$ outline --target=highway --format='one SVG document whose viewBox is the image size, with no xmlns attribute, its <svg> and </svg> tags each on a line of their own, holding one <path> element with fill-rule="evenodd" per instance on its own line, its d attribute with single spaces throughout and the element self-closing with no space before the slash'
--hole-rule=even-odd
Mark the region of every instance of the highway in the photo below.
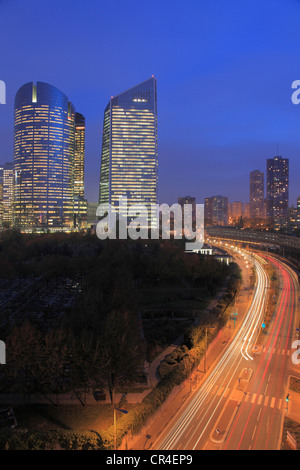
<svg viewBox="0 0 300 470">
<path fill-rule="evenodd" d="M 288 401 L 286 403 L 288 370 L 288 364 L 291 354 L 291 344 L 295 336 L 294 316 L 296 301 L 297 279 L 294 273 L 289 267 L 269 256 L 265 256 L 269 262 L 278 267 L 282 281 L 282 287 L 274 317 L 262 351 L 255 361 L 253 376 L 246 393 L 241 402 L 237 415 L 228 435 L 224 449 L 233 449 L 270 450 L 279 449 L 281 437 L 282 424 Z"/>
<path fill-rule="evenodd" d="M 240 326 L 231 340 L 226 350 L 210 368 L 205 379 L 198 388 L 192 392 L 189 398 L 165 427 L 152 447 L 160 450 L 176 450 L 251 449 L 278 449 L 280 444 L 282 424 L 286 406 L 285 402 L 288 367 L 291 343 L 295 339 L 294 316 L 296 301 L 297 278 L 290 268 L 268 255 L 263 256 L 244 252 L 243 255 L 255 266 L 257 277 L 256 285 L 251 304 L 241 320 Z M 255 342 L 264 319 L 265 305 L 269 280 L 265 267 L 267 262 L 274 262 L 282 280 L 281 288 L 276 309 L 262 348 L 255 350 Z"/>
</svg>

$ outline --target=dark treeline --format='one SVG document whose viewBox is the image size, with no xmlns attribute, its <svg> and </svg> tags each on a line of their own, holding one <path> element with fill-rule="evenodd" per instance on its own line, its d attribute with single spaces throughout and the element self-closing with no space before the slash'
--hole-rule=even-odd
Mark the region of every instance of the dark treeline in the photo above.
<svg viewBox="0 0 300 470">
<path fill-rule="evenodd" d="M 114 393 L 118 380 L 122 376 L 131 377 L 142 374 L 147 339 L 142 337 L 140 316 L 140 289 L 142 285 L 152 286 L 171 285 L 175 283 L 186 283 L 190 286 L 203 288 L 204 295 L 213 295 L 229 274 L 229 267 L 210 257 L 185 254 L 183 241 L 147 241 L 113 240 L 101 241 L 94 235 L 68 234 L 23 235 L 17 232 L 3 232 L 0 247 L 0 281 L 3 289 L 9 291 L 10 284 L 16 281 L 21 284 L 30 277 L 35 280 L 29 294 L 34 297 L 35 291 L 41 283 L 51 291 L 53 280 L 78 279 L 78 289 L 75 294 L 76 301 L 57 322 L 46 328 L 43 323 L 21 318 L 22 314 L 15 317 L 13 303 L 1 313 L 7 320 L 0 330 L 0 338 L 6 342 L 7 364 L 1 370 L 0 391 L 27 394 L 36 393 L 57 393 L 81 387 L 108 387 Z M 17 305 L 22 313 L 22 302 Z"/>
</svg>

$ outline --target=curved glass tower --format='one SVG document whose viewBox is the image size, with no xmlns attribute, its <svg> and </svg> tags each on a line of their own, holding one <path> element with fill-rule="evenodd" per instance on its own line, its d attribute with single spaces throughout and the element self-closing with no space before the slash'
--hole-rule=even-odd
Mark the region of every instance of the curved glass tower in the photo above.
<svg viewBox="0 0 300 470">
<path fill-rule="evenodd" d="M 148 212 L 150 216 L 150 204 L 157 204 L 158 162 L 157 135 L 157 102 L 156 79 L 153 77 L 111 99 L 105 110 L 104 117 L 101 166 L 100 177 L 99 203 L 118 206 L 120 197 L 126 197 L 128 207 L 133 204 L 142 204 L 148 208 Z"/>
<path fill-rule="evenodd" d="M 27 83 L 18 90 L 15 99 L 14 134 L 14 224 L 21 229 L 30 231 L 47 229 L 64 230 L 73 228 L 74 207 L 74 159 L 75 137 L 75 109 L 62 92 L 53 86 L 42 82 Z"/>
</svg>

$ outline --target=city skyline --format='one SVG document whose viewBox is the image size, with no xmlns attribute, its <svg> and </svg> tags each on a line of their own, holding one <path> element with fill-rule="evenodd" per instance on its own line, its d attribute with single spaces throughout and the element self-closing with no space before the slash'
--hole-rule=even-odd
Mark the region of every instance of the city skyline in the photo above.
<svg viewBox="0 0 300 470">
<path fill-rule="evenodd" d="M 8 201 L 13 193 L 13 204 L 11 204 L 11 217 L 12 225 L 26 230 L 34 228 L 71 229 L 86 228 L 87 218 L 87 201 L 84 197 L 85 153 L 85 117 L 78 112 L 65 94 L 52 85 L 42 82 L 31 82 L 22 86 L 18 91 L 15 98 L 14 145 L 14 190 L 11 196 L 3 175 L 3 183 L 1 187 L 1 199 L 8 209 Z M 158 203 L 157 84 L 156 78 L 152 77 L 111 98 L 104 111 L 101 162 L 100 166 L 99 203 L 119 207 L 121 198 L 125 196 L 129 206 L 139 204 L 150 206 Z M 204 198 L 206 217 L 209 224 L 231 225 L 246 218 L 273 220 L 275 229 L 297 229 L 299 216 L 294 205 L 289 206 L 289 159 L 276 155 L 273 159 L 267 159 L 266 184 L 266 198 L 264 192 L 264 172 L 254 170 L 250 172 L 250 185 L 249 204 L 238 201 L 230 201 L 227 196 L 212 196 Z M 196 204 L 196 199 L 193 195 L 192 199 Z"/>
<path fill-rule="evenodd" d="M 295 57 L 299 35 L 296 18 L 300 8 L 296 1 L 277 2 L 271 10 L 261 2 L 230 2 L 231 8 L 220 6 L 216 16 L 213 7 L 194 4 L 195 14 L 191 16 L 188 9 L 182 10 L 179 3 L 157 4 L 159 19 L 151 12 L 143 21 L 143 26 L 137 22 L 139 9 L 133 4 L 130 13 L 118 2 L 101 10 L 101 28 L 95 29 L 100 9 L 93 1 L 89 7 L 69 9 L 69 2 L 47 4 L 30 1 L 25 8 L 18 2 L 17 22 L 21 35 L 25 25 L 33 25 L 40 36 L 39 43 L 32 44 L 32 39 L 23 34 L 24 47 L 16 49 L 8 20 L 12 12 L 9 2 L 1 2 L 1 39 L 6 38 L 6 53 L 2 62 L 3 78 L 7 87 L 7 103 L 0 108 L 0 133 L 2 162 L 12 160 L 12 148 L 13 96 L 22 84 L 34 80 L 45 81 L 64 91 L 86 116 L 86 196 L 89 201 L 98 201 L 98 174 L 101 156 L 102 113 L 110 97 L 154 74 L 158 81 L 158 131 L 160 164 L 159 185 L 159 201 L 170 203 L 177 200 L 179 185 L 181 194 L 193 194 L 199 203 L 212 194 L 228 196 L 230 201 L 241 200 L 248 203 L 248 175 L 253 169 L 265 170 L 265 160 L 278 154 L 290 159 L 291 173 L 290 188 L 290 202 L 295 205 L 298 195 L 297 175 L 300 171 L 299 108 L 291 102 L 291 83 L 299 77 Z M 45 31 L 52 30 L 51 13 L 57 6 L 63 18 L 67 12 L 70 19 L 68 26 L 55 35 L 51 47 L 46 42 Z M 104 48 L 105 38 L 113 16 L 117 26 L 114 41 Z M 80 45 L 74 45 L 71 39 L 75 28 L 87 33 L 82 35 Z M 157 33 L 151 40 L 144 32 L 150 24 L 155 24 Z M 43 18 L 43 28 L 31 17 L 29 5 L 35 10 L 35 17 Z M 124 30 L 123 17 L 134 27 Z M 275 33 L 279 26 L 285 34 L 278 37 Z M 95 62 L 96 52 L 101 58 L 100 65 Z M 178 37 L 174 24 L 180 24 Z M 204 18 L 199 27 L 197 17 Z M 17 66 L 18 60 L 22 64 L 21 71 Z M 102 68 L 103 63 L 107 63 L 110 67 Z M 141 40 L 136 42 L 139 33 Z"/>
</svg>

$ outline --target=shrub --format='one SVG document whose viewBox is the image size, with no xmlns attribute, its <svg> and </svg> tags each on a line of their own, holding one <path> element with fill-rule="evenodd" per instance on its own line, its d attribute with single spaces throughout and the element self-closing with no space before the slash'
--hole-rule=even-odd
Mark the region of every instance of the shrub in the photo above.
<svg viewBox="0 0 300 470">
<path fill-rule="evenodd" d="M 63 431 L 50 430 L 48 431 L 31 431 L 18 429 L 16 430 L 1 430 L 0 435 L 0 450 L 55 450 L 59 449 L 66 450 L 97 450 L 104 449 L 104 445 L 101 436 L 94 432 L 90 431 L 85 432 Z"/>
</svg>

